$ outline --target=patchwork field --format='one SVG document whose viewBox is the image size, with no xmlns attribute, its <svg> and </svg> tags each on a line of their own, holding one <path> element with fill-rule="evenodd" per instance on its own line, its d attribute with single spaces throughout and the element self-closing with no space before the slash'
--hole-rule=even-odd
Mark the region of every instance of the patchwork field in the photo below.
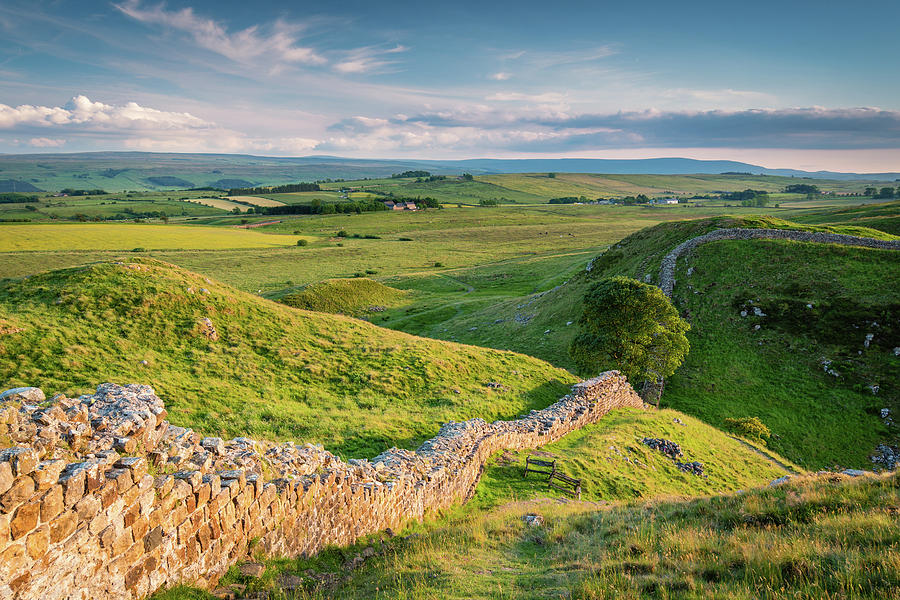
<svg viewBox="0 0 900 600">
<path fill-rule="evenodd" d="M 281 206 L 285 204 L 284 202 L 264 197 L 256 196 L 228 196 L 229 199 L 257 206 L 269 207 L 274 206 Z"/>
<path fill-rule="evenodd" d="M 266 248 L 281 247 L 296 244 L 297 236 L 269 235 L 255 231 L 192 226 L 141 224 L 73 224 L 60 225 L 48 224 L 7 224 L 0 227 L 0 252 L 36 252 L 61 249 L 76 250 L 131 250 L 138 248 L 149 250 L 184 249 L 201 250 Z"/>
</svg>

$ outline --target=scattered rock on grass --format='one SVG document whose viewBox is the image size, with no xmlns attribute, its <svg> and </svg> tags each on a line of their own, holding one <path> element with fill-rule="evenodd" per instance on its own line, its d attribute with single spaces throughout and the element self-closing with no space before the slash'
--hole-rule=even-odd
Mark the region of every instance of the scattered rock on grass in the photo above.
<svg viewBox="0 0 900 600">
<path fill-rule="evenodd" d="M 542 516 L 537 514 L 525 514 L 522 518 L 525 524 L 533 527 L 537 527 L 542 525 L 544 521 Z"/>
<path fill-rule="evenodd" d="M 0 402 L 16 401 L 23 402 L 27 404 L 35 405 L 43 402 L 46 398 L 44 393 L 40 388 L 34 387 L 21 387 L 9 389 L 0 394 Z"/>
<path fill-rule="evenodd" d="M 677 443 L 668 440 L 657 438 L 643 438 L 642 443 L 653 449 L 661 452 L 670 458 L 674 459 L 683 455 L 681 448 Z"/>
<path fill-rule="evenodd" d="M 264 564 L 251 562 L 240 565 L 239 570 L 242 575 L 255 578 L 259 578 L 264 574 L 266 569 Z"/>
</svg>

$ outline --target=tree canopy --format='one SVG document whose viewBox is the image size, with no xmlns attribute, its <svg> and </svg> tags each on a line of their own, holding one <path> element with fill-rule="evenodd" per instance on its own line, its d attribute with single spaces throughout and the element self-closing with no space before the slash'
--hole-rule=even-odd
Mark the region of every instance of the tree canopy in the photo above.
<svg viewBox="0 0 900 600">
<path fill-rule="evenodd" d="M 634 384 L 645 381 L 655 382 L 674 373 L 689 352 L 689 344 L 685 334 L 690 325 L 679 316 L 677 310 L 659 288 L 627 277 L 614 277 L 601 280 L 592 286 L 585 295 L 582 315 L 578 322 L 582 329 L 570 346 L 570 354 L 581 371 L 586 374 L 595 375 L 605 370 L 618 369 Z"/>
</svg>

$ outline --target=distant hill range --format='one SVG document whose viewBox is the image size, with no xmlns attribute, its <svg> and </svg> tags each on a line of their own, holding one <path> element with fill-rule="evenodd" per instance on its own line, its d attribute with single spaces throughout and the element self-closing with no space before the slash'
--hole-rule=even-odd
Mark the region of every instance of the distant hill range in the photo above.
<svg viewBox="0 0 900 600">
<path fill-rule="evenodd" d="M 245 187 L 327 179 L 344 179 L 379 178 L 406 171 L 426 170 L 436 174 L 457 175 L 465 172 L 476 174 L 557 172 L 562 173 L 642 174 L 674 175 L 731 173 L 840 180 L 877 181 L 893 182 L 900 179 L 900 173 L 844 173 L 825 171 L 811 172 L 788 169 L 769 169 L 746 163 L 731 161 L 712 161 L 683 158 L 625 159 L 529 159 L 395 160 L 359 159 L 325 156 L 291 157 L 271 157 L 225 154 L 195 154 L 120 152 L 94 152 L 61 154 L 0 155 L 0 174 L 3 191 L 56 191 L 66 188 L 99 188 L 111 191 L 155 189 L 164 190 L 196 186 L 227 187 L 239 180 Z"/>
</svg>

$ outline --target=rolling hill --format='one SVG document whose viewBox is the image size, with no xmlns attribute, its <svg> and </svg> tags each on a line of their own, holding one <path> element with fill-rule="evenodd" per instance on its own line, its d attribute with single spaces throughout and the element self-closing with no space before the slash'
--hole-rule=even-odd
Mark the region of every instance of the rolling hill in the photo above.
<svg viewBox="0 0 900 600">
<path fill-rule="evenodd" d="M 677 307 L 693 324 L 688 336 L 692 349 L 683 367 L 668 381 L 662 403 L 723 428 L 726 418 L 758 417 L 773 430 L 772 448 L 808 468 L 832 466 L 867 466 L 879 443 L 896 444 L 896 432 L 879 417 L 881 409 L 900 410 L 896 387 L 900 374 L 892 349 L 900 345 L 897 328 L 896 275 L 900 258 L 897 252 L 770 240 L 716 242 L 698 247 L 689 258 L 680 261 L 674 298 Z M 563 367 L 574 369 L 566 349 L 577 331 L 581 300 L 590 283 L 604 276 L 624 275 L 655 283 L 662 257 L 680 242 L 721 227 L 795 228 L 891 238 L 889 234 L 852 225 L 827 227 L 795 224 L 771 218 L 746 217 L 705 219 L 662 224 L 633 233 L 596 259 L 590 272 L 582 272 L 551 290 L 494 304 L 443 321 L 440 325 L 425 323 L 430 334 L 474 344 L 526 352 Z M 421 323 L 406 321 L 408 331 L 415 331 Z M 767 316 L 753 317 L 755 305 Z M 829 375 L 827 365 L 832 365 L 839 376 Z M 749 311 L 750 317 L 740 317 L 741 311 Z M 874 336 L 865 344 L 868 332 Z"/>
<path fill-rule="evenodd" d="M 222 154 L 190 154 L 139 152 L 90 152 L 86 153 L 0 154 L 0 171 L 5 179 L 48 191 L 58 191 L 64 188 L 98 188 L 114 191 L 177 188 L 188 182 L 196 186 L 212 186 L 223 180 L 240 180 L 255 185 L 270 185 L 328 179 L 349 180 L 384 177 L 410 170 L 426 170 L 437 174 L 458 175 L 464 172 L 479 174 L 554 172 L 565 173 L 656 174 L 716 174 L 728 172 L 823 179 L 881 181 L 891 182 L 900 177 L 900 173 L 857 174 L 853 173 L 821 172 L 812 173 L 787 169 L 768 169 L 755 165 L 731 161 L 709 161 L 681 158 L 669 158 L 626 160 L 584 159 L 541 159 L 509 160 L 487 159 L 455 160 L 378 160 L 345 158 L 328 156 L 280 157 Z M 6 191 L 28 191 L 17 188 Z"/>
<path fill-rule="evenodd" d="M 239 291 L 186 270 L 154 260 L 137 258 L 45 273 L 0 283 L 0 376 L 8 386 L 31 385 L 72 395 L 87 392 L 103 381 L 151 383 L 170 408 L 173 422 L 225 437 L 246 435 L 322 443 L 330 450 L 351 456 L 373 455 L 392 445 L 411 446 L 434 434 L 446 419 L 510 418 L 534 408 L 546 406 L 565 394 L 575 378 L 565 371 L 530 356 L 421 338 L 382 328 L 348 317 L 298 310 Z"/>
</svg>

